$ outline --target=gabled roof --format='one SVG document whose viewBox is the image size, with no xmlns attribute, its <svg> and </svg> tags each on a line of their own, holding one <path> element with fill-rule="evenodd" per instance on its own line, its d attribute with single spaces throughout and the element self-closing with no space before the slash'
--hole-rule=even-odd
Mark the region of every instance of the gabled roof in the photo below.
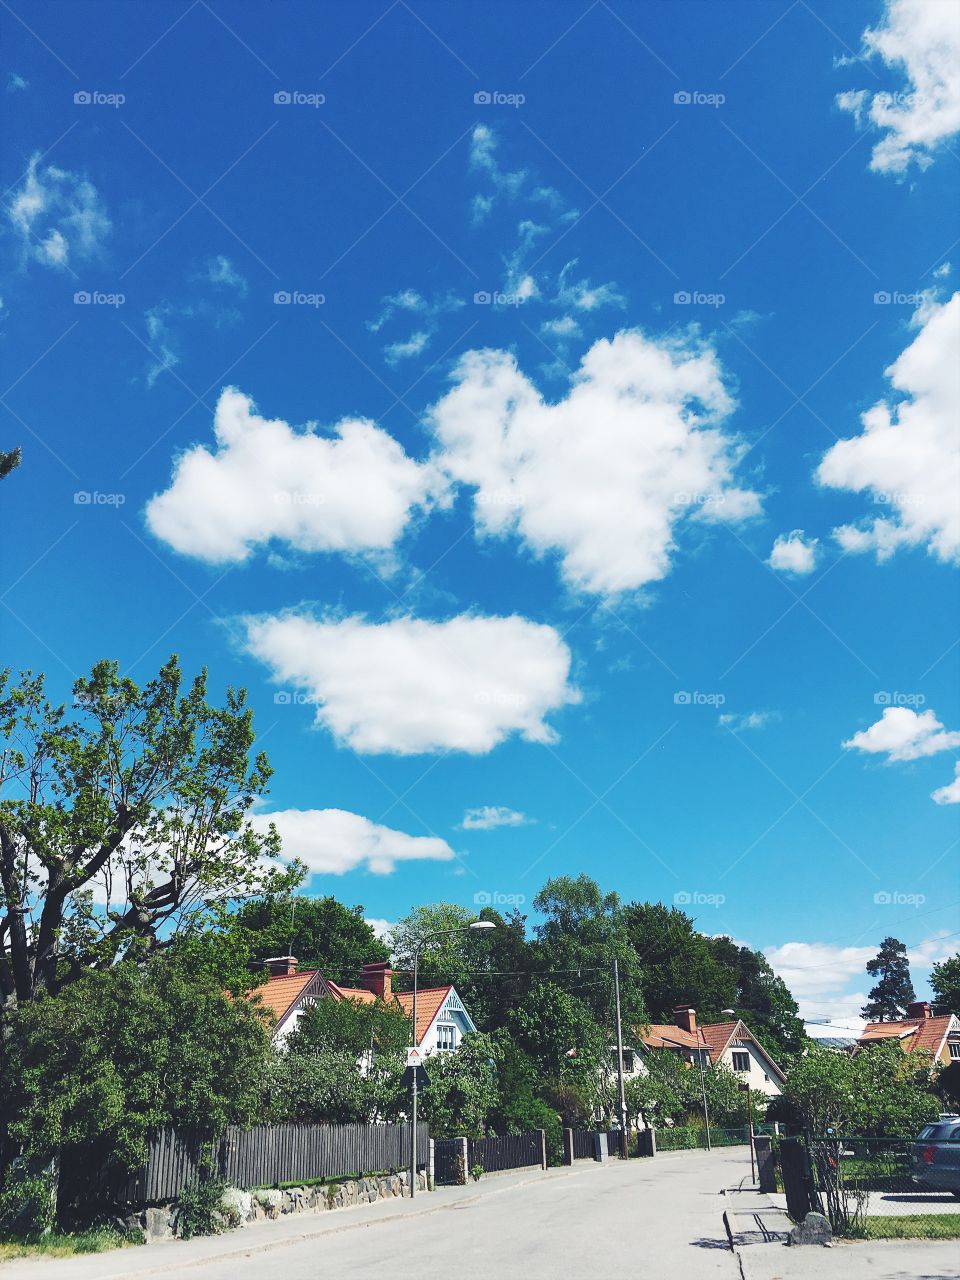
<svg viewBox="0 0 960 1280">
<path fill-rule="evenodd" d="M 934 1057 L 938 1056 L 949 1033 L 960 1029 L 960 1022 L 953 1014 L 867 1024 L 857 1040 L 857 1046 L 864 1046 L 884 1040 L 898 1039 L 906 1052 L 917 1050 L 926 1052 Z"/>
<path fill-rule="evenodd" d="M 325 980 L 325 985 L 336 1000 L 349 999 L 364 1004 L 375 1003 L 376 997 L 372 992 L 366 989 L 344 987 L 329 980 Z"/>
<path fill-rule="evenodd" d="M 417 1010 L 416 1043 L 421 1044 L 453 988 L 450 984 L 440 988 L 417 989 Z M 413 992 L 397 992 L 395 997 L 408 1017 L 412 1017 Z"/>
<path fill-rule="evenodd" d="M 260 1008 L 270 1013 L 276 1020 L 274 1030 L 280 1027 L 302 999 L 319 991 L 321 987 L 318 971 L 314 970 L 288 975 L 271 976 L 265 983 L 248 993 L 248 999 L 259 1002 Z"/>
<path fill-rule="evenodd" d="M 715 1065 L 734 1039 L 749 1039 L 779 1078 L 786 1079 L 783 1071 L 767 1052 L 742 1020 L 719 1023 L 699 1025 L 694 1033 L 674 1024 L 650 1024 L 649 1029 L 640 1034 L 639 1039 L 646 1049 L 675 1049 L 679 1047 L 691 1050 L 706 1049 L 710 1064 Z"/>
</svg>

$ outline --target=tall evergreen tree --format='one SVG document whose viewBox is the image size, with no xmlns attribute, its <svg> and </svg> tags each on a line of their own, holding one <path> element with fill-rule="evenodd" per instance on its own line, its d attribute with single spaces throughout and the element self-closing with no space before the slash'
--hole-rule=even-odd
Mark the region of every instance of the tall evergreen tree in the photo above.
<svg viewBox="0 0 960 1280">
<path fill-rule="evenodd" d="M 870 1021 L 880 1021 L 895 1020 L 904 1016 L 907 1007 L 915 998 L 905 944 L 893 937 L 886 937 L 882 942 L 878 955 L 867 962 L 866 973 L 879 979 L 869 993 L 868 1003 L 862 1008 L 862 1016 Z"/>
</svg>

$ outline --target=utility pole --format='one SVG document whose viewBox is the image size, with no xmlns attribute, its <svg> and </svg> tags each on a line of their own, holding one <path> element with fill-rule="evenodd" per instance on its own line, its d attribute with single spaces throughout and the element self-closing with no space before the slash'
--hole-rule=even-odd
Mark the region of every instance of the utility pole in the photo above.
<svg viewBox="0 0 960 1280">
<path fill-rule="evenodd" d="M 627 1158 L 627 1117 L 625 1097 L 623 1067 L 623 1046 L 618 961 L 615 956 L 612 963 L 615 993 L 618 1083 L 618 1098 L 621 1129 L 621 1154 L 623 1158 Z"/>
</svg>

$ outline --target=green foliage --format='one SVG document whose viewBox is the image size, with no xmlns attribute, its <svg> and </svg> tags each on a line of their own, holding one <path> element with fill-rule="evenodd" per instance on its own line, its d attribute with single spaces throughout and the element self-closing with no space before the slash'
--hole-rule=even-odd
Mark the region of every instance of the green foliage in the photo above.
<svg viewBox="0 0 960 1280">
<path fill-rule="evenodd" d="M 915 994 L 910 975 L 906 945 L 891 936 L 883 940 L 877 956 L 868 961 L 866 967 L 867 973 L 879 979 L 870 992 L 868 1002 L 862 1009 L 862 1016 L 869 1021 L 896 1020 L 904 1016 L 908 1004 L 914 1001 Z"/>
<path fill-rule="evenodd" d="M 429 1124 L 432 1135 L 440 1138 L 460 1136 L 479 1137 L 484 1135 L 486 1122 L 495 1109 L 498 1089 L 496 1069 L 501 1050 L 493 1038 L 483 1033 L 469 1033 L 455 1052 L 433 1055 L 428 1061 L 427 1067 L 430 1083 L 420 1095 L 421 1116 Z"/>
<path fill-rule="evenodd" d="M 577 879 L 565 876 L 549 879 L 534 900 L 534 908 L 546 918 L 536 929 L 538 962 L 541 970 L 570 970 L 567 982 L 572 981 L 579 970 L 589 971 L 589 981 L 580 984 L 582 999 L 588 1004 L 596 1021 L 605 1027 L 610 1024 L 613 1004 L 612 961 L 616 958 L 619 963 L 622 1016 L 628 1026 L 636 1025 L 646 1018 L 638 956 L 631 941 L 620 899 L 616 893 L 604 894 L 595 880 L 582 873 Z"/>
<path fill-rule="evenodd" d="M 935 964 L 930 979 L 930 985 L 936 997 L 935 1004 L 937 1012 L 943 1014 L 951 1013 L 960 1016 L 960 953 Z"/>
<path fill-rule="evenodd" d="M 364 918 L 362 906 L 346 907 L 331 896 L 313 898 L 300 895 L 255 899 L 242 903 L 236 914 L 236 923 L 248 930 L 254 941 L 254 960 L 262 961 L 269 957 L 291 954 L 297 958 L 302 968 L 320 970 L 335 981 L 351 985 L 366 962 L 389 960 L 389 951 Z"/>
<path fill-rule="evenodd" d="M 147 1132 L 165 1125 L 195 1127 L 218 1133 L 230 1123 L 244 1123 L 258 1117 L 263 1069 L 269 1054 L 269 1039 L 261 1019 L 246 1001 L 226 999 L 215 976 L 200 968 L 197 956 L 171 953 L 157 956 L 144 968 L 125 961 L 109 971 L 89 973 L 56 996 L 45 995 L 19 1008 L 0 1049 L 0 1076 L 11 1085 L 6 1097 L 9 1137 L 32 1159 L 48 1158 L 59 1151 L 98 1150 L 120 1168 L 135 1168 L 145 1160 Z"/>
<path fill-rule="evenodd" d="M 3 479 L 19 466 L 21 462 L 21 450 L 19 446 L 12 450 L 6 451 L 0 451 L 0 479 Z"/>
<path fill-rule="evenodd" d="M 355 1061 L 372 1050 L 377 1054 L 401 1054 L 410 1040 L 410 1020 L 396 1002 L 379 1000 L 370 1003 L 348 1000 L 323 999 L 304 1011 L 287 1043 L 287 1049 L 294 1054 L 309 1052 L 314 1049 L 339 1050 L 352 1055 Z"/>
<path fill-rule="evenodd" d="M 177 1230 L 183 1239 L 220 1233 L 224 1225 L 224 1219 L 220 1206 L 226 1184 L 220 1179 L 200 1177 L 181 1190 L 177 1202 Z"/>
<path fill-rule="evenodd" d="M 880 1042 L 851 1056 L 814 1046 L 793 1064 L 781 1097 L 771 1101 L 766 1118 L 800 1125 L 816 1137 L 824 1134 L 910 1137 L 939 1112 L 939 1101 L 930 1089 L 928 1055 L 913 1053 L 906 1055 L 898 1042 Z"/>
<path fill-rule="evenodd" d="M 49 1233 L 54 1223 L 56 1199 L 51 1171 L 30 1172 L 23 1163 L 19 1169 L 10 1170 L 0 1192 L 0 1240 L 14 1239 L 25 1242 L 35 1242 Z"/>
<path fill-rule="evenodd" d="M 7 1010 L 82 979 L 86 973 L 171 947 L 181 931 L 222 899 L 278 889 L 300 878 L 303 867 L 264 872 L 264 859 L 279 852 L 278 836 L 256 832 L 248 816 L 253 801 L 265 793 L 271 770 L 262 752 L 250 760 L 256 738 L 243 691 L 229 689 L 222 707 L 207 702 L 205 671 L 185 688 L 179 664 L 173 656 L 143 689 L 119 673 L 117 662 L 102 661 L 74 685 L 71 709 L 48 702 L 42 677 L 26 672 L 13 684 L 7 672 L 0 674 L 0 731 L 10 742 L 0 759 L 0 897 L 0 1009 Z M 107 889 L 112 903 L 105 910 L 94 906 L 93 888 Z"/>
<path fill-rule="evenodd" d="M 544 1076 L 559 1079 L 562 1073 L 571 1081 L 597 1078 L 601 1061 L 607 1054 L 607 1038 L 587 1004 L 552 981 L 537 981 L 524 1000 L 511 1011 L 508 1020 L 508 1028 L 519 1046 Z"/>
<path fill-rule="evenodd" d="M 277 1121 L 293 1121 L 309 1123 L 368 1123 L 397 1120 L 404 1101 L 400 1080 L 404 1062 L 399 1056 L 378 1058 L 366 1075 L 357 1068 L 357 1055 L 337 1047 L 318 1047 L 275 1054 L 268 1064 L 265 1079 L 265 1107 L 270 1118 Z"/>
</svg>

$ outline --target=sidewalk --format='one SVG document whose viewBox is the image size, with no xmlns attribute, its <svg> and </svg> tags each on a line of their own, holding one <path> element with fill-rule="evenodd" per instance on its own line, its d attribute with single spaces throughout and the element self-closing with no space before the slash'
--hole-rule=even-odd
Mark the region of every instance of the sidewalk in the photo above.
<svg viewBox="0 0 960 1280">
<path fill-rule="evenodd" d="M 760 1192 L 751 1186 L 726 1190 L 725 1195 L 730 1202 L 724 1216 L 743 1280 L 874 1280 L 955 1280 L 960 1274 L 960 1244 L 956 1241 L 893 1240 L 885 1241 L 839 1242 L 828 1248 L 821 1246 L 787 1246 L 785 1242 L 792 1223 L 787 1215 L 784 1196 Z"/>
<path fill-rule="evenodd" d="M 281 1247 L 329 1236 L 366 1229 L 376 1225 L 432 1215 L 449 1208 L 465 1208 L 486 1198 L 530 1182 L 557 1180 L 597 1169 L 601 1166 L 590 1164 L 578 1167 L 549 1169 L 529 1168 L 496 1175 L 465 1186 L 442 1187 L 433 1192 L 421 1192 L 413 1199 L 394 1199 L 329 1211 L 288 1215 L 275 1220 L 265 1220 L 216 1235 L 184 1240 L 159 1241 L 145 1246 L 66 1258 L 30 1257 L 0 1264 L 0 1280 L 41 1280 L 68 1275 L 74 1280 L 107 1280 L 160 1275 L 181 1268 L 201 1268 L 205 1262 L 245 1259 Z"/>
</svg>

